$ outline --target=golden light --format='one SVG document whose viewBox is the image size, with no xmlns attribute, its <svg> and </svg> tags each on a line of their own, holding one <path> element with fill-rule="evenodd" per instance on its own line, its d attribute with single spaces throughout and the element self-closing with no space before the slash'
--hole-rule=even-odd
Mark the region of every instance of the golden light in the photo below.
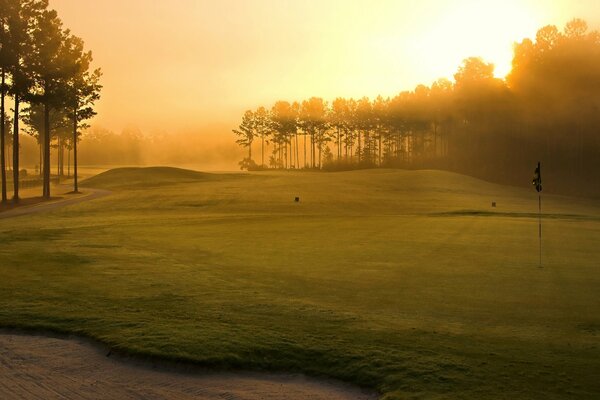
<svg viewBox="0 0 600 400">
<path fill-rule="evenodd" d="M 68 26 L 85 39 L 105 73 L 103 98 L 99 104 L 98 123 L 115 128 L 132 123 L 146 130 L 161 128 L 189 129 L 210 122 L 229 124 L 238 118 L 241 109 L 271 104 L 278 99 L 300 100 L 313 96 L 320 96 L 330 100 L 336 97 L 392 96 L 403 90 L 411 90 L 418 84 L 429 85 L 439 77 L 452 78 L 463 60 L 473 55 L 495 64 L 495 76 L 503 77 L 510 72 L 513 43 L 527 37 L 533 38 L 540 27 L 554 23 L 560 28 L 572 17 L 590 18 L 590 26 L 596 26 L 593 16 L 598 14 L 591 4 L 575 3 L 568 0 L 545 1 L 541 0 L 425 0 L 417 1 L 379 0 L 283 2 L 279 0 L 234 1 L 180 0 L 175 8 L 168 2 L 105 0 L 51 0 Z"/>
<path fill-rule="evenodd" d="M 404 51 L 409 53 L 418 61 L 422 76 L 451 78 L 463 60 L 468 57 L 477 56 L 495 65 L 495 76 L 503 78 L 510 72 L 513 53 L 513 43 L 527 37 L 534 37 L 536 30 L 540 27 L 539 16 L 532 5 L 519 1 L 502 1 L 488 2 L 467 0 L 442 3 L 428 15 L 422 16 L 418 21 L 412 35 L 407 39 L 394 37 L 387 43 L 388 51 L 392 52 L 404 47 Z M 424 80 L 426 84 L 431 82 Z"/>
</svg>

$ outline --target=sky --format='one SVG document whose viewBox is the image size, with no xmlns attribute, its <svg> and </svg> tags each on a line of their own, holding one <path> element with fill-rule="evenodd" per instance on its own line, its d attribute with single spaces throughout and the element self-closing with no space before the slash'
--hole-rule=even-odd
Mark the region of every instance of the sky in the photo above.
<svg viewBox="0 0 600 400">
<path fill-rule="evenodd" d="M 593 29 L 600 27 L 600 7 L 597 0 L 504 0 L 500 1 L 446 0 L 128 0 L 50 0 L 50 6 L 57 10 L 66 27 L 83 39 L 94 56 L 94 66 L 102 68 L 104 86 L 93 125 L 117 131 L 135 127 L 146 133 L 197 133 L 228 132 L 238 124 L 244 110 L 264 105 L 269 107 L 277 100 L 302 100 L 316 95 L 330 101 L 336 97 L 391 96 L 422 83 L 428 85 L 440 77 L 452 78 L 462 60 L 471 56 L 479 56 L 496 65 L 496 75 L 501 77 L 510 71 L 513 43 L 527 37 L 533 38 L 537 29 L 550 23 L 561 28 L 573 17 L 584 18 Z"/>
</svg>

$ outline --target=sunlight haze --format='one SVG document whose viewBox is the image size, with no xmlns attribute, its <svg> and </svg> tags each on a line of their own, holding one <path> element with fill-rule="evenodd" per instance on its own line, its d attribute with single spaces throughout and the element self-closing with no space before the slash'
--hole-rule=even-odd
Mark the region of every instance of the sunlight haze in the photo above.
<svg viewBox="0 0 600 400">
<path fill-rule="evenodd" d="M 51 0 L 51 6 L 58 11 L 66 26 L 85 40 L 87 48 L 93 51 L 96 66 L 102 67 L 104 89 L 97 109 L 99 114 L 91 124 L 119 131 L 127 127 L 136 127 L 147 133 L 207 131 L 228 133 L 245 109 L 270 104 L 279 99 L 300 100 L 313 96 L 320 96 L 328 100 L 338 97 L 391 96 L 422 83 L 428 85 L 439 77 L 451 78 L 463 59 L 472 56 L 480 56 L 496 65 L 496 76 L 503 77 L 510 71 L 513 42 L 532 37 L 541 26 L 555 23 L 560 29 L 571 18 L 584 17 L 593 29 L 598 26 L 599 16 L 595 1 L 398 1 L 223 1 L 179 0 L 173 1 L 123 0 Z"/>
</svg>

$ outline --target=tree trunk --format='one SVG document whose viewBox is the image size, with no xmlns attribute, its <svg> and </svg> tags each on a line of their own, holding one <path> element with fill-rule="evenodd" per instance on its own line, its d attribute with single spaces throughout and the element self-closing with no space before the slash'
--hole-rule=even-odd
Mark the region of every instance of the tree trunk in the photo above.
<svg viewBox="0 0 600 400">
<path fill-rule="evenodd" d="M 264 168 L 264 136 L 261 136 L 261 168 Z"/>
<path fill-rule="evenodd" d="M 46 100 L 44 107 L 44 146 L 43 144 L 44 152 L 44 158 L 43 191 L 43 196 L 45 199 L 49 199 L 51 195 L 50 190 L 50 108 Z"/>
<path fill-rule="evenodd" d="M 39 134 L 39 141 L 38 139 L 39 145 L 39 177 L 43 177 L 43 148 L 42 135 L 40 131 Z"/>
<path fill-rule="evenodd" d="M 304 132 L 304 164 L 305 169 L 307 166 L 307 161 L 306 157 L 307 153 L 306 138 L 306 132 Z"/>
<path fill-rule="evenodd" d="M 78 194 L 78 168 L 77 145 L 78 140 L 77 135 L 77 106 L 74 110 L 73 127 L 73 165 L 74 187 L 74 192 Z"/>
<path fill-rule="evenodd" d="M 337 141 L 338 147 L 337 152 L 338 152 L 337 156 L 338 162 L 340 161 L 342 152 L 341 147 L 342 146 L 341 141 L 340 129 L 338 126 L 337 131 Z"/>
<path fill-rule="evenodd" d="M 18 203 L 19 199 L 19 109 L 20 99 L 17 93 L 14 97 L 14 117 L 13 140 L 13 180 L 14 190 L 13 201 Z"/>
<path fill-rule="evenodd" d="M 350 152 L 349 153 L 349 159 L 350 163 L 353 163 L 353 159 L 354 143 L 354 133 L 352 133 L 352 137 L 349 139 L 351 139 L 349 143 L 349 148 Z"/>
<path fill-rule="evenodd" d="M 294 164 L 293 157 L 293 137 L 290 133 L 290 135 L 286 137 L 287 143 L 288 155 L 287 153 L 288 161 L 288 169 L 289 169 L 293 168 Z"/>
<path fill-rule="evenodd" d="M 321 142 L 319 142 L 318 147 L 318 168 L 321 169 L 322 169 L 322 148 L 323 146 Z"/>
<path fill-rule="evenodd" d="M 60 176 L 61 158 L 61 140 L 60 136 L 57 136 L 57 178 L 61 177 Z"/>
<path fill-rule="evenodd" d="M 300 169 L 299 152 L 298 134 L 297 130 L 295 134 L 296 148 L 296 160 L 297 168 Z"/>
<path fill-rule="evenodd" d="M 360 165 L 361 157 L 361 134 L 359 130 L 358 135 L 358 148 L 357 150 L 358 162 Z"/>
<path fill-rule="evenodd" d="M 311 135 L 312 149 L 312 168 L 315 168 L 316 166 L 316 147 L 314 131 Z"/>
<path fill-rule="evenodd" d="M 382 164 L 382 135 L 380 130 L 378 138 L 378 152 L 379 152 L 378 156 L 379 160 L 378 161 L 378 165 L 381 166 Z"/>
<path fill-rule="evenodd" d="M 65 140 L 61 138 L 60 143 L 61 143 L 60 148 L 60 173 L 61 177 L 64 177 L 65 176 L 64 172 L 64 168 L 65 162 L 64 163 L 65 144 Z"/>
<path fill-rule="evenodd" d="M 0 125 L 1 123 L 0 132 L 0 155 L 1 185 L 1 199 L 2 203 L 6 203 L 7 201 L 6 169 L 6 162 L 5 153 L 6 149 L 5 136 L 5 73 L 4 68 L 2 68 L 1 75 L 1 83 L 0 94 L 1 98 L 0 103 Z"/>
</svg>

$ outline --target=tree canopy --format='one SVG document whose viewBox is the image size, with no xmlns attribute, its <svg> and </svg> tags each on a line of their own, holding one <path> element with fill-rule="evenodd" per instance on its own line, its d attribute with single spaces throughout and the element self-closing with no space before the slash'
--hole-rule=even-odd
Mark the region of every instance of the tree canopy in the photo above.
<svg viewBox="0 0 600 400">
<path fill-rule="evenodd" d="M 277 101 L 269 113 L 273 128 L 263 137 L 273 144 L 270 165 L 260 167 L 340 169 L 377 167 L 442 168 L 510 184 L 526 184 L 536 161 L 542 161 L 546 167 L 546 176 L 554 181 L 549 190 L 589 193 L 593 187 L 600 188 L 600 133 L 600 32 L 589 31 L 585 20 L 573 19 L 561 30 L 552 25 L 540 28 L 535 38 L 515 43 L 512 70 L 504 80 L 494 76 L 494 65 L 476 57 L 466 58 L 454 74 L 454 81 L 439 79 L 428 86 L 419 84 L 413 91 L 403 91 L 392 97 L 349 99 L 337 98 L 330 103 L 320 98 L 313 98 L 300 102 L 300 109 L 282 130 L 281 108 L 290 102 Z M 326 150 L 334 150 L 326 163 L 322 162 L 320 154 Z M 256 117 L 256 112 L 247 110 L 244 118 L 249 120 Z M 302 163 L 292 159 L 297 151 L 301 153 Z M 296 140 L 298 136 L 304 139 L 304 146 Z"/>
<path fill-rule="evenodd" d="M 57 149 L 59 163 L 58 174 L 62 172 L 62 155 L 65 148 L 74 149 L 75 172 L 75 191 L 77 191 L 77 143 L 80 131 L 86 127 L 85 121 L 95 116 L 94 103 L 99 99 L 101 87 L 99 81 L 101 74 L 99 69 L 91 70 L 92 54 L 85 50 L 83 40 L 73 35 L 70 30 L 65 28 L 56 11 L 49 8 L 48 0 L 0 0 L 0 71 L 2 79 L 1 88 L 1 121 L 0 169 L 2 173 L 2 202 L 7 201 L 6 186 L 6 126 L 5 101 L 10 96 L 14 102 L 12 119 L 14 126 L 12 130 L 14 201 L 19 200 L 19 156 L 20 152 L 19 137 L 21 130 L 19 124 L 22 120 L 28 127 L 26 132 L 37 136 L 40 147 L 40 167 L 43 177 L 43 196 L 50 198 L 50 150 L 54 141 Z"/>
</svg>

